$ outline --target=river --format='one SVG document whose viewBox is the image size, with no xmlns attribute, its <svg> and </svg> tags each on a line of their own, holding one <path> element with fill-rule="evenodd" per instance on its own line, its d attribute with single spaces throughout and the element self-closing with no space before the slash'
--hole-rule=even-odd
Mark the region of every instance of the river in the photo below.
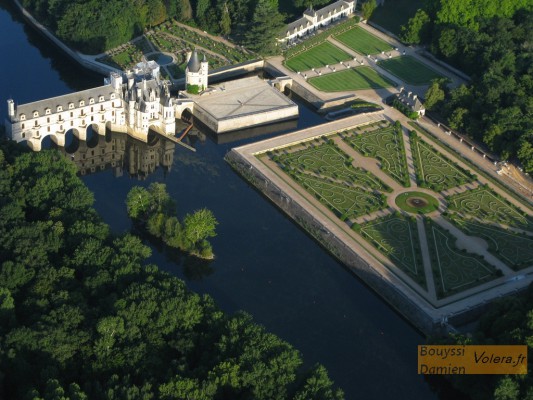
<svg viewBox="0 0 533 400">
<path fill-rule="evenodd" d="M 223 156 L 231 147 L 254 139 L 247 139 L 225 144 L 215 144 L 211 139 L 199 140 L 193 137 L 194 153 L 178 146 L 167 150 L 171 162 L 169 168 L 159 166 L 153 173 L 129 175 L 127 166 L 83 175 L 83 180 L 95 194 L 95 207 L 114 232 L 121 233 L 131 229 L 124 202 L 127 193 L 133 185 L 146 186 L 153 182 L 163 182 L 177 203 L 180 216 L 202 207 L 211 209 L 219 221 L 218 234 L 212 241 L 216 259 L 209 265 L 191 265 L 190 260 L 177 260 L 154 247 L 150 261 L 186 281 L 191 290 L 210 294 L 224 311 L 231 313 L 241 309 L 250 313 L 256 321 L 295 346 L 302 354 L 306 364 L 322 363 L 328 370 L 332 379 L 345 391 L 347 399 L 436 399 L 436 395 L 422 377 L 417 375 L 416 346 L 425 340 L 420 333 L 394 311 L 377 295 L 346 269 L 272 204 L 237 175 L 223 160 Z M 20 104 L 102 84 L 102 77 L 89 72 L 69 60 L 45 39 L 24 24 L 20 17 L 6 0 L 0 1 L 0 121 L 6 117 L 6 100 L 11 96 Z M 301 105 L 300 128 L 320 123 L 323 119 Z M 149 157 L 162 151 L 142 149 L 142 145 L 130 143 L 127 147 Z"/>
</svg>

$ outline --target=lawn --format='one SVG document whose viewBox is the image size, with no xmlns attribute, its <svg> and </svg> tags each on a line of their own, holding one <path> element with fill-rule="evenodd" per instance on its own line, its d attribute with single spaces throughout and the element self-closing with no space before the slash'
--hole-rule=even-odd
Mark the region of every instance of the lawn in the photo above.
<svg viewBox="0 0 533 400">
<path fill-rule="evenodd" d="M 440 74 L 411 56 L 401 56 L 381 61 L 377 64 L 406 83 L 414 85 L 427 85 L 434 79 L 443 77 Z"/>
<path fill-rule="evenodd" d="M 366 56 L 367 55 L 377 54 L 386 51 L 392 50 L 393 47 L 389 44 L 359 27 L 355 27 L 334 37 L 337 40 L 358 53 Z"/>
<path fill-rule="evenodd" d="M 408 212 L 413 213 L 421 213 L 423 214 L 432 212 L 438 210 L 439 204 L 438 200 L 432 196 L 425 193 L 416 191 L 402 193 L 395 198 L 395 204 L 401 209 Z"/>
<path fill-rule="evenodd" d="M 422 140 L 415 134 L 411 134 L 411 149 L 415 167 L 418 185 L 422 187 L 427 187 L 438 192 L 475 181 L 475 177 L 467 171 L 452 162 L 430 145 Z"/>
<path fill-rule="evenodd" d="M 464 252 L 457 248 L 456 244 L 457 238 L 439 226 L 431 220 L 426 220 L 425 227 L 427 235 L 427 240 L 437 293 L 437 297 L 442 298 L 467 289 L 493 279 L 497 277 L 497 270 L 493 267 L 485 262 L 482 257 Z"/>
<path fill-rule="evenodd" d="M 423 8 L 427 3 L 423 0 L 395 0 L 393 1 L 387 1 L 382 5 L 376 8 L 370 19 L 373 22 L 379 25 L 397 35 L 401 33 L 401 26 L 407 24 L 408 20 L 415 15 L 416 11 Z"/>
<path fill-rule="evenodd" d="M 485 240 L 488 244 L 489 251 L 498 258 L 516 270 L 528 267 L 533 265 L 533 236 L 528 236 L 510 231 L 491 224 L 481 223 L 471 219 L 466 219 L 455 216 L 449 219 L 469 236 L 476 236 Z"/>
<path fill-rule="evenodd" d="M 426 282 L 424 269 L 420 252 L 420 243 L 416 221 L 403 215 L 394 215 L 372 221 L 361 225 L 359 230 L 363 238 L 368 241 L 395 264 L 399 268 L 424 288 L 426 287 Z"/>
<path fill-rule="evenodd" d="M 395 84 L 377 73 L 376 71 L 369 67 L 364 66 L 332 73 L 325 75 L 311 78 L 307 81 L 319 90 L 327 92 L 348 91 L 370 89 L 375 89 L 386 88 L 395 86 Z"/>
<path fill-rule="evenodd" d="M 294 71 L 305 71 L 310 70 L 313 68 L 318 68 L 339 63 L 341 61 L 346 61 L 353 58 L 347 53 L 328 42 L 324 42 L 286 60 L 285 65 Z"/>
<path fill-rule="evenodd" d="M 343 140 L 363 155 L 375 158 L 380 161 L 380 168 L 387 174 L 399 183 L 406 187 L 410 185 L 406 158 L 403 141 L 403 135 L 400 127 L 399 130 L 392 126 L 386 128 L 360 134 L 353 132 L 347 136 L 344 136 Z"/>
</svg>

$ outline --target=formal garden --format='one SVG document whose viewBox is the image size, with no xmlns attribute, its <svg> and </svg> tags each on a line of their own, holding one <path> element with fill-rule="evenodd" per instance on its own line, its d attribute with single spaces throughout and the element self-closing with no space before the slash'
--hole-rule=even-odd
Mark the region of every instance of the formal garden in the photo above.
<svg viewBox="0 0 533 400">
<path fill-rule="evenodd" d="M 365 66 L 358 66 L 310 78 L 308 82 L 319 90 L 326 92 L 349 91 L 371 89 L 378 89 L 394 87 L 394 83 L 378 73 L 372 68 Z"/>
<path fill-rule="evenodd" d="M 447 197 L 449 210 L 463 215 L 467 215 L 475 218 L 481 221 L 489 221 L 515 228 L 519 228 L 533 231 L 533 219 L 515 206 L 499 195 L 489 187 L 485 185 L 472 190 Z"/>
<path fill-rule="evenodd" d="M 388 126 L 368 132 L 363 133 L 353 130 L 346 132 L 341 135 L 344 141 L 364 156 L 374 158 L 380 161 L 380 168 L 388 175 L 405 187 L 409 187 L 410 183 L 401 125 L 398 124 L 394 126 Z"/>
<path fill-rule="evenodd" d="M 499 276 L 503 275 L 501 271 L 486 262 L 481 255 L 470 253 L 458 248 L 456 244 L 457 238 L 429 218 L 425 220 L 425 227 L 431 263 L 436 289 L 436 293 L 438 298 L 446 297 L 497 278 Z"/>
<path fill-rule="evenodd" d="M 332 37 L 358 53 L 365 56 L 368 55 L 373 55 L 392 50 L 393 48 L 390 44 L 382 40 L 363 29 L 357 26 L 342 33 L 336 34 Z"/>
<path fill-rule="evenodd" d="M 387 121 L 378 121 L 272 150 L 258 157 L 270 168 L 276 168 L 285 173 L 303 195 L 307 193 L 318 208 L 324 207 L 332 213 L 331 218 L 346 229 L 364 247 L 368 246 L 390 260 L 391 264 L 385 264 L 405 282 L 431 298 L 441 300 L 498 279 L 513 270 L 520 271 L 533 265 L 533 220 L 524 212 L 499 195 L 493 188 L 481 183 L 474 168 L 467 167 L 453 154 L 446 154 L 428 137 L 419 137 L 412 130 L 408 141 L 404 139 L 407 131 L 398 123 L 392 124 Z M 488 249 L 462 242 L 459 248 L 457 238 L 446 221 L 450 222 L 466 235 L 483 239 L 488 243 Z M 501 270 L 502 264 L 492 264 L 495 256 L 511 269 Z M 429 253 L 425 261 L 422 256 L 422 247 L 427 247 Z M 377 159 L 377 164 L 367 162 L 367 157 Z M 433 284 L 429 285 L 426 278 L 432 276 Z"/>
<path fill-rule="evenodd" d="M 409 276 L 423 288 L 427 287 L 425 273 L 420 250 L 420 242 L 416 220 L 414 217 L 408 217 L 399 213 L 389 216 L 376 219 L 360 225 L 354 224 L 353 229 L 358 232 L 378 250 L 383 254 L 391 259 L 397 267 Z"/>
<path fill-rule="evenodd" d="M 515 270 L 519 270 L 529 266 L 533 263 L 533 235 L 529 235 L 525 233 L 520 233 L 492 224 L 480 222 L 471 218 L 463 218 L 456 214 L 448 215 L 449 220 L 453 223 L 466 234 L 484 239 L 488 245 L 489 252 Z"/>
<path fill-rule="evenodd" d="M 430 84 L 432 80 L 439 78 L 444 78 L 439 73 L 422 63 L 412 56 L 401 56 L 377 62 L 379 66 L 397 77 L 407 84 L 418 85 L 426 85 Z"/>
<path fill-rule="evenodd" d="M 410 135 L 412 157 L 413 157 L 416 173 L 418 187 L 429 188 L 437 192 L 474 182 L 477 178 L 471 173 L 454 163 L 428 143 L 422 140 L 413 130 Z"/>
</svg>

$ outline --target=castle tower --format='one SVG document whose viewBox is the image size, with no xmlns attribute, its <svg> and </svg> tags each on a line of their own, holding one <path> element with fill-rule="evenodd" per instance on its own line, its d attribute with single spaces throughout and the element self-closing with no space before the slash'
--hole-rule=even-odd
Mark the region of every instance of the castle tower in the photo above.
<svg viewBox="0 0 533 400">
<path fill-rule="evenodd" d="M 208 82 L 208 63 L 206 59 L 205 54 L 201 63 L 199 60 L 198 55 L 196 49 L 195 49 L 190 56 L 188 54 L 188 60 L 186 69 L 185 73 L 186 77 L 186 88 L 187 92 L 192 93 L 197 93 L 207 88 Z"/>
<path fill-rule="evenodd" d="M 12 122 L 15 116 L 15 104 L 13 99 L 9 99 L 7 100 L 8 110 L 8 117 L 10 120 Z"/>
</svg>

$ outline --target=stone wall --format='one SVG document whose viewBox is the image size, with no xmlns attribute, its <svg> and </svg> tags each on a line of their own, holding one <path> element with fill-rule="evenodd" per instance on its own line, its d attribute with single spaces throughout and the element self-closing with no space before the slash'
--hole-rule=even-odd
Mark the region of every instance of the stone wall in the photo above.
<svg viewBox="0 0 533 400">
<path fill-rule="evenodd" d="M 397 311 L 416 327 L 427 335 L 443 333 L 448 329 L 422 309 L 423 308 L 406 296 L 397 288 L 384 278 L 354 250 L 350 248 L 337 237 L 323 227 L 321 223 L 314 218 L 312 214 L 291 198 L 288 194 L 283 192 L 278 186 L 267 178 L 235 150 L 231 150 L 225 157 L 226 161 L 247 180 L 251 183 L 268 198 L 295 221 L 322 245 L 382 297 Z"/>
</svg>

